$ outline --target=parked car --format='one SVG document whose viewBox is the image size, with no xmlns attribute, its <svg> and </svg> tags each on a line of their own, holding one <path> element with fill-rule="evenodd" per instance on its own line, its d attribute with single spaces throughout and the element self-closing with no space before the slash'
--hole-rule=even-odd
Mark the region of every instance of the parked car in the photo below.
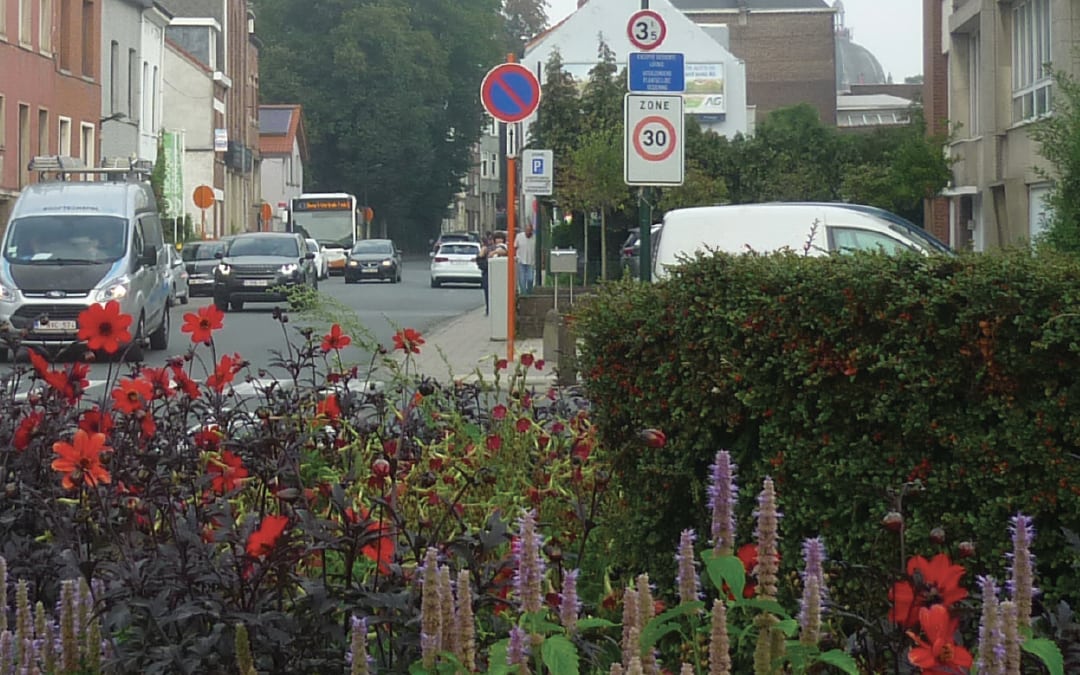
<svg viewBox="0 0 1080 675">
<path fill-rule="evenodd" d="M 185 264 L 179 251 L 172 245 L 166 247 L 169 259 L 170 273 L 170 305 L 181 304 L 188 304 L 190 296 L 190 291 L 188 281 L 189 276 Z"/>
<path fill-rule="evenodd" d="M 442 244 L 456 242 L 480 242 L 480 238 L 477 233 L 471 232 L 460 231 L 458 232 L 451 232 L 441 233 L 438 238 L 430 241 L 432 248 L 429 257 L 433 257 Z"/>
<path fill-rule="evenodd" d="M 466 241 L 458 241 L 442 244 L 433 256 L 430 269 L 430 283 L 432 288 L 437 288 L 446 283 L 481 283 L 481 272 L 477 260 L 481 247 L 478 242 Z"/>
<path fill-rule="evenodd" d="M 223 311 L 242 309 L 245 302 L 270 302 L 286 300 L 289 288 L 306 284 L 316 290 L 318 286 L 317 273 L 314 266 L 314 255 L 308 251 L 306 243 L 301 235 L 293 233 L 254 232 L 237 235 L 229 239 L 215 269 L 214 304 Z"/>
<path fill-rule="evenodd" d="M 786 250 L 817 256 L 861 250 L 883 251 L 887 253 L 913 251 L 925 254 L 953 254 L 950 248 L 918 226 L 895 214 L 875 207 L 842 203 L 798 203 L 792 202 L 683 208 L 666 212 L 655 249 L 653 279 L 667 277 L 669 267 L 679 264 L 684 257 L 691 257 L 698 251 L 714 250 L 737 254 L 752 251 L 763 254 Z"/>
<path fill-rule="evenodd" d="M 329 276 L 329 263 L 327 257 L 316 240 L 312 238 L 305 239 L 308 250 L 315 255 L 314 261 L 314 265 L 316 269 L 319 280 L 326 280 Z"/>
<path fill-rule="evenodd" d="M 357 242 L 349 253 L 344 272 L 345 283 L 356 283 L 369 280 L 389 280 L 392 284 L 401 282 L 402 266 L 401 254 L 391 239 L 369 239 Z"/>
<path fill-rule="evenodd" d="M 640 228 L 635 227 L 630 229 L 627 238 L 622 245 L 621 252 L 621 264 L 623 268 L 627 269 L 632 278 L 638 278 L 640 274 Z M 662 223 L 654 223 L 651 228 L 651 239 L 652 249 L 655 254 L 657 240 L 657 234 L 662 227 Z"/>
<path fill-rule="evenodd" d="M 220 262 L 216 255 L 224 250 L 224 240 L 205 240 L 185 243 L 181 251 L 181 257 L 185 263 L 188 276 L 189 292 L 191 296 L 208 295 L 213 295 L 214 271 Z"/>
</svg>

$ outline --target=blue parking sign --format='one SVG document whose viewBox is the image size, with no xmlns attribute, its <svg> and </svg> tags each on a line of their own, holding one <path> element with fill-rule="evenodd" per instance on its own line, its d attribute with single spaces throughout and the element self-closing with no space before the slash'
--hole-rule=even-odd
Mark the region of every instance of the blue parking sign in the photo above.
<svg viewBox="0 0 1080 675">
<path fill-rule="evenodd" d="M 537 157 L 532 159 L 532 175 L 544 175 L 544 161 L 542 157 Z"/>
</svg>

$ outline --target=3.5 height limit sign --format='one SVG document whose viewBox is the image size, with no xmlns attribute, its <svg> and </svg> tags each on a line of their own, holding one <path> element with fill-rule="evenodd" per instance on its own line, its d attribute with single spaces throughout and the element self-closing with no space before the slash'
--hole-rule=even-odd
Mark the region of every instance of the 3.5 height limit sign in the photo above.
<svg viewBox="0 0 1080 675">
<path fill-rule="evenodd" d="M 626 95 L 624 102 L 625 124 L 624 175 L 627 185 L 652 186 L 682 185 L 684 179 L 684 123 L 683 100 L 681 95 L 675 95 L 630 93 Z"/>
</svg>

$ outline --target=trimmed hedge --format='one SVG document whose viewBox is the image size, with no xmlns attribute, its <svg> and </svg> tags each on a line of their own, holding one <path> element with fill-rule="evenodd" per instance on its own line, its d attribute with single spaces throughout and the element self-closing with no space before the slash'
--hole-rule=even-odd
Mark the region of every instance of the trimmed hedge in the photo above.
<svg viewBox="0 0 1080 675">
<path fill-rule="evenodd" d="M 616 451 L 616 479 L 626 501 L 612 522 L 613 554 L 629 571 L 670 569 L 680 529 L 692 526 L 707 534 L 705 485 L 710 460 L 718 449 L 729 449 L 738 460 L 743 541 L 751 541 L 751 505 L 765 474 L 775 477 L 783 511 L 784 559 L 796 560 L 802 538 L 822 534 L 839 571 L 834 596 L 841 606 L 884 612 L 888 584 L 900 571 L 899 535 L 882 528 L 882 518 L 897 507 L 895 496 L 906 482 L 924 487 L 903 499 L 908 555 L 956 550 L 961 539 L 976 544 L 964 583 L 974 590 L 976 574 L 1006 575 L 1003 553 L 1009 546 L 1008 519 L 1019 510 L 1034 517 L 1040 585 L 1049 597 L 1068 599 L 1075 608 L 1080 591 L 1074 534 L 1080 530 L 1080 268 L 1075 259 L 1015 251 L 950 258 L 864 254 L 832 257 L 700 255 L 665 282 L 649 285 L 626 281 L 610 285 L 576 313 L 575 326 L 581 341 L 580 365 L 603 442 Z M 663 428 L 669 441 L 662 449 L 645 448 L 635 437 L 639 429 Z M 928 532 L 939 525 L 948 533 L 944 546 L 931 543 Z"/>
</svg>

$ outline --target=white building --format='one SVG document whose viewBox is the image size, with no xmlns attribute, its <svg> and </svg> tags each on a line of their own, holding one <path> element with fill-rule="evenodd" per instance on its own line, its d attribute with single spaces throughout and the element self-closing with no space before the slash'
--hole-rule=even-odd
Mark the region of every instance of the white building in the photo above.
<svg viewBox="0 0 1080 675">
<path fill-rule="evenodd" d="M 283 104 L 279 105 L 260 105 L 259 110 L 260 152 L 262 157 L 261 172 L 261 194 L 266 203 L 270 205 L 273 215 L 270 223 L 260 223 L 262 230 L 284 231 L 290 200 L 303 194 L 304 176 L 304 165 L 308 158 L 308 150 L 301 105 Z"/>
<path fill-rule="evenodd" d="M 666 39 L 655 52 L 684 54 L 686 87 L 683 97 L 686 114 L 695 116 L 703 128 L 728 137 L 753 132 L 753 115 L 746 105 L 746 65 L 725 47 L 726 26 L 701 27 L 693 22 L 667 0 L 653 0 L 649 7 L 664 18 L 667 28 Z M 627 24 L 637 4 L 623 0 L 589 0 L 563 21 L 530 41 L 526 46 L 522 63 L 531 69 L 539 68 L 541 84 L 545 78 L 543 69 L 552 53 L 558 51 L 565 71 L 581 82 L 586 82 L 589 72 L 598 62 L 598 48 L 601 40 L 611 49 L 620 72 L 626 67 L 629 53 L 638 50 L 627 36 Z"/>
</svg>

